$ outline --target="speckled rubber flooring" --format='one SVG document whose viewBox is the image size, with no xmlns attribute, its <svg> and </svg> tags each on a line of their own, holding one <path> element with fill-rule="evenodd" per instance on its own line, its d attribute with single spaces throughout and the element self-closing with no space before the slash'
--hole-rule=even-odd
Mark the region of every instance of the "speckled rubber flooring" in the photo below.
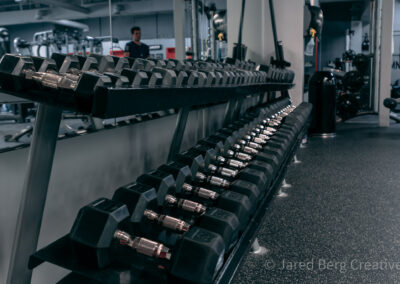
<svg viewBox="0 0 400 284">
<path fill-rule="evenodd" d="M 262 256 L 248 253 L 233 280 L 234 284 L 243 283 L 400 283 L 400 127 L 380 128 L 370 123 L 365 124 L 358 122 L 345 124 L 338 128 L 337 137 L 330 139 L 310 138 L 307 147 L 299 150 L 298 157 L 303 163 L 290 166 L 286 178 L 292 187 L 284 191 L 289 195 L 285 198 L 274 197 L 267 209 L 265 220 L 257 236 L 261 245 L 268 249 L 268 253 Z"/>
</svg>

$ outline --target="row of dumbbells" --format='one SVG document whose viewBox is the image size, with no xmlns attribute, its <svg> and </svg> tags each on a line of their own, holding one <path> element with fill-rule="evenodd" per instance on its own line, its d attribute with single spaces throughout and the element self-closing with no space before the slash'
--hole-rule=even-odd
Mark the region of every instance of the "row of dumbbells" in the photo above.
<svg viewBox="0 0 400 284">
<path fill-rule="evenodd" d="M 35 81 L 39 86 L 54 89 L 60 89 L 75 90 L 84 94 L 93 92 L 95 86 L 106 86 L 122 88 L 141 88 L 145 87 L 154 88 L 159 87 L 163 88 L 180 87 L 233 87 L 245 85 L 261 84 L 271 82 L 292 83 L 294 78 L 294 72 L 265 65 L 256 67 L 249 63 L 237 61 L 237 64 L 218 63 L 202 61 L 193 61 L 187 60 L 181 61 L 173 59 L 166 60 L 156 59 L 136 59 L 107 56 L 93 54 L 87 57 L 53 53 L 51 58 L 33 57 L 26 57 L 17 55 L 7 54 L 0 61 L 0 75 L 18 77 Z M 16 82 L 3 82 L 2 86 L 7 89 L 16 90 L 23 88 L 22 81 Z M 33 87 L 29 84 L 26 88 Z"/>
<path fill-rule="evenodd" d="M 287 105 L 287 101 L 283 100 L 268 108 L 256 108 L 248 112 L 239 120 L 211 136 L 201 140 L 195 147 L 176 156 L 173 161 L 139 177 L 135 182 L 120 188 L 115 192 L 112 199 L 101 198 L 81 209 L 70 233 L 70 237 L 76 247 L 76 251 L 82 261 L 93 260 L 99 268 L 103 268 L 114 262 L 128 266 L 133 262 L 144 263 L 153 262 L 155 266 L 164 268 L 174 277 L 198 283 L 210 283 L 223 263 L 225 254 L 229 252 L 247 226 L 259 203 L 267 193 L 288 152 L 296 142 L 309 114 L 309 107 L 301 105 L 297 108 Z M 133 258 L 131 249 L 136 251 Z"/>
</svg>

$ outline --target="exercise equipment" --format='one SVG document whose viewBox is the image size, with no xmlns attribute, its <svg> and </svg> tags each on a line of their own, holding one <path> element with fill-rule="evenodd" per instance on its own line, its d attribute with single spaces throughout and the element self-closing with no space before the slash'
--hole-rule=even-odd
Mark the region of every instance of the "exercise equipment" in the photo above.
<svg viewBox="0 0 400 284">
<path fill-rule="evenodd" d="M 79 212 L 70 233 L 70 238 L 75 244 L 75 248 L 78 254 L 88 261 L 95 261 L 98 267 L 102 268 L 107 266 L 114 262 L 119 262 L 126 263 L 127 261 L 118 257 L 116 246 L 126 247 L 135 252 L 158 260 L 167 260 L 171 262 L 164 264 L 171 273 L 171 274 L 190 281 L 195 281 L 199 283 L 208 283 L 212 280 L 215 270 L 219 269 L 224 253 L 224 248 L 222 240 L 220 236 L 214 233 L 199 228 L 195 228 L 183 236 L 177 245 L 174 251 L 160 243 L 142 237 L 136 236 L 132 237 L 129 233 L 123 230 L 124 222 L 129 219 L 129 213 L 127 207 L 121 203 L 102 198 L 82 208 Z M 200 263 L 198 259 L 202 260 Z"/>
<path fill-rule="evenodd" d="M 12 58 L 0 60 L 0 82 L 4 90 L 12 91 L 19 82 L 19 88 L 28 99 L 34 93 L 40 101 L 105 118 L 158 111 L 165 111 L 171 108 L 179 109 L 178 122 L 173 144 L 180 144 L 179 129 L 186 108 L 232 100 L 227 109 L 228 115 L 223 127 L 188 150 L 183 152 L 171 148 L 169 162 L 155 170 L 143 174 L 135 181 L 118 189 L 111 200 L 104 205 L 106 209 L 85 209 L 84 216 L 95 216 L 97 211 L 119 211 L 111 219 L 104 213 L 108 217 L 89 218 L 67 236 L 35 253 L 29 267 L 34 268 L 41 261 L 48 261 L 94 280 L 112 283 L 121 279 L 124 274 L 127 281 L 148 275 L 161 278 L 156 283 L 189 281 L 203 283 L 209 283 L 217 279 L 223 265 L 230 265 L 228 260 L 236 256 L 236 251 L 251 239 L 251 224 L 258 221 L 265 206 L 267 198 L 279 182 L 304 130 L 308 114 L 302 117 L 301 113 L 286 107 L 291 103 L 284 94 L 274 101 L 270 97 L 267 104 L 259 104 L 243 114 L 235 106 L 249 95 L 258 96 L 269 89 L 278 92 L 288 85 L 289 73 L 277 67 L 268 80 L 268 71 L 258 70 L 252 62 L 236 61 L 232 64 L 194 61 L 123 60 L 110 56 L 55 56 L 47 61 L 36 58 L 6 55 Z M 95 235 L 93 243 L 82 241 L 86 236 L 83 228 Z M 200 246 L 198 251 L 182 244 L 193 242 Z M 121 213 L 114 204 L 123 204 L 127 213 Z M 202 241 L 191 239 L 192 234 L 200 234 Z M 218 249 L 206 247 L 211 242 L 218 245 Z M 106 241 L 99 246 L 97 242 L 99 238 Z M 10 83 L 2 83 L 4 78 L 10 79 Z M 149 245 L 147 251 L 140 244 Z M 140 85 L 134 88 L 135 81 Z M 107 234 L 102 233 L 105 226 Z"/>
</svg>

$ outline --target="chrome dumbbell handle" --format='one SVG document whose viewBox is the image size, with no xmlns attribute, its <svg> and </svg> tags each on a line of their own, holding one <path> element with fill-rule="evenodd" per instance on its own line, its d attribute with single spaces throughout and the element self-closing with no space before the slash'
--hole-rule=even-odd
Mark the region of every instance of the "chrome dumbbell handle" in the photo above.
<svg viewBox="0 0 400 284">
<path fill-rule="evenodd" d="M 146 238 L 141 237 L 137 237 L 133 238 L 127 233 L 118 229 L 114 234 L 114 238 L 118 239 L 121 245 L 126 245 L 137 251 L 137 252 L 150 257 L 162 259 L 171 259 L 171 254 L 169 248 L 160 243 L 152 241 Z"/>
</svg>

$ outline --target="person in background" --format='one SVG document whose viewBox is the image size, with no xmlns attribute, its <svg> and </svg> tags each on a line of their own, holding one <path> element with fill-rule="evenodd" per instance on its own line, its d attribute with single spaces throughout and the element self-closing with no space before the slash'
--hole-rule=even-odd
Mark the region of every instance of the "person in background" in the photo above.
<svg viewBox="0 0 400 284">
<path fill-rule="evenodd" d="M 150 54 L 149 51 L 149 46 L 145 44 L 140 41 L 141 37 L 141 31 L 140 27 L 136 26 L 131 29 L 131 31 L 132 41 L 128 42 L 125 47 L 125 56 L 133 58 L 148 58 Z"/>
</svg>

